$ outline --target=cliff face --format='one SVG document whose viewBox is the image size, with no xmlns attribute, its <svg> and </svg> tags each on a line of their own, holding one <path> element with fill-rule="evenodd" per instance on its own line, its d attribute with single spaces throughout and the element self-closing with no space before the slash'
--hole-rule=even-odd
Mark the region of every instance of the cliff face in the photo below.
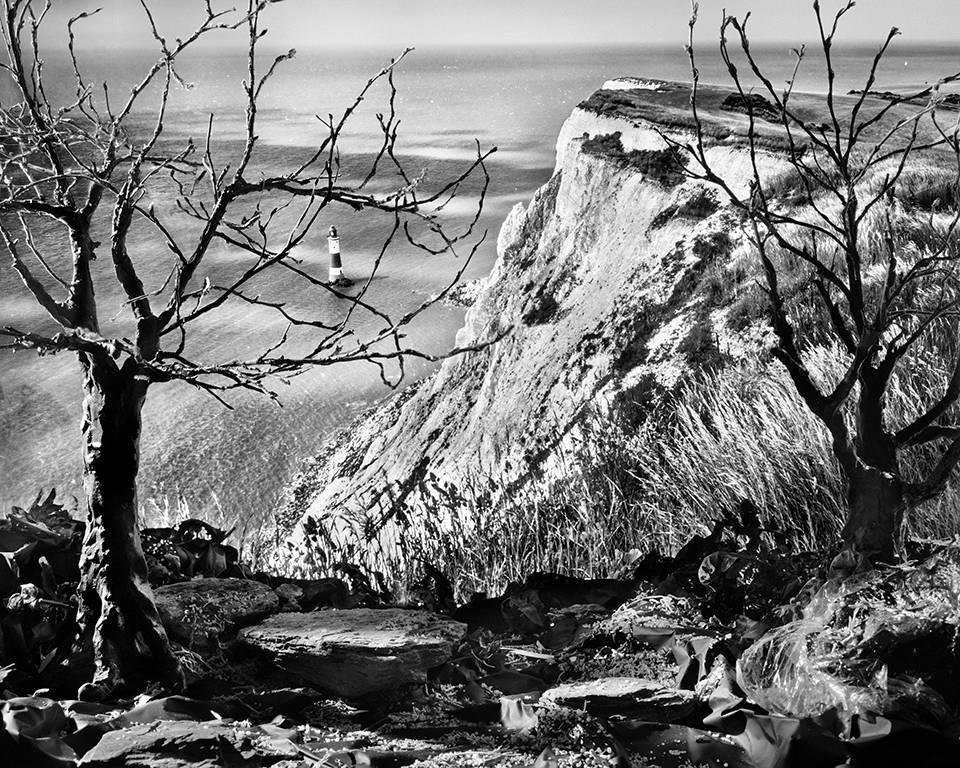
<svg viewBox="0 0 960 768">
<path fill-rule="evenodd" d="M 746 257 L 738 253 L 738 222 L 715 191 L 681 177 L 654 124 L 615 108 L 600 114 L 587 101 L 572 113 L 559 134 L 555 174 L 526 207 L 518 205 L 503 224 L 498 241 L 498 260 L 456 338 L 459 346 L 477 345 L 506 332 L 497 344 L 446 361 L 433 376 L 397 396 L 343 432 L 302 470 L 277 518 L 291 532 L 277 565 L 292 570 L 310 570 L 304 557 L 324 536 L 351 537 L 365 519 L 385 517 L 399 505 L 415 511 L 421 481 L 458 484 L 483 477 L 495 480 L 494 494 L 514 483 L 547 482 L 585 411 L 608 413 L 640 408 L 652 388 L 673 386 L 698 356 L 720 351 L 733 356 L 754 353 L 760 332 L 749 326 L 745 335 L 732 332 L 726 319 L 730 301 L 718 302 L 703 285 L 706 278 L 721 280 Z M 712 151 L 714 165 L 733 181 L 749 178 L 746 152 L 722 141 Z M 597 94 L 639 102 L 662 85 L 645 81 L 613 81 Z M 775 174 L 778 163 L 772 156 L 760 159 Z"/>
</svg>

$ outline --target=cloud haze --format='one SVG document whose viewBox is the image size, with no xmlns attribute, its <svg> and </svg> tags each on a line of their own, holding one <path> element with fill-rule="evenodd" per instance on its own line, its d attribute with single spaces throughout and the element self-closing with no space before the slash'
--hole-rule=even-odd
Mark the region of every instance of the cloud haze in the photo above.
<svg viewBox="0 0 960 768">
<path fill-rule="evenodd" d="M 268 19 L 273 45 L 306 48 L 322 46 L 357 47 L 515 44 L 683 44 L 690 5 L 682 0 L 469 0 L 286 0 L 270 8 Z M 879 40 L 891 26 L 901 27 L 907 44 L 931 41 L 960 42 L 960 4 L 954 0 L 862 0 L 845 21 L 843 40 Z M 701 0 L 701 39 L 711 39 L 724 7 L 737 15 L 754 8 L 753 36 L 756 41 L 798 41 L 811 39 L 816 32 L 809 0 Z M 55 5 L 54 21 L 61 27 L 67 16 L 100 5 L 104 9 L 96 22 L 86 22 L 81 35 L 83 47 L 128 48 L 150 43 L 137 0 L 63 0 Z M 154 3 L 161 29 L 172 38 L 186 33 L 202 8 L 201 0 L 159 0 Z M 242 44 L 239 36 L 219 36 L 220 45 Z M 825 9 L 838 7 L 837 0 L 825 0 Z M 235 3 L 218 1 L 215 7 L 232 7 Z"/>
</svg>

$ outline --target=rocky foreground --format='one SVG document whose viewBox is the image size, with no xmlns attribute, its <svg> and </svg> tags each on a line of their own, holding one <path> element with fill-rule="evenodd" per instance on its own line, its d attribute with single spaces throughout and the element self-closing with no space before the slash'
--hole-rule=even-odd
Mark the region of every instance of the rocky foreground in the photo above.
<svg viewBox="0 0 960 768">
<path fill-rule="evenodd" d="M 960 764 L 960 657 L 957 653 L 960 583 L 960 546 L 943 544 L 894 569 L 870 570 L 841 554 L 826 567 L 823 553 L 787 556 L 772 545 L 748 506 L 718 522 L 711 535 L 692 539 L 675 557 L 628 557 L 613 578 L 589 580 L 536 573 L 498 597 L 479 597 L 457 607 L 447 580 L 431 569 L 414 597 L 400 604 L 353 567 L 343 565 L 343 579 L 184 577 L 231 566 L 229 552 L 209 538 L 178 544 L 159 559 L 151 546 L 152 576 L 170 582 L 156 587 L 157 605 L 189 677 L 184 691 L 150 690 L 134 700 L 93 704 L 64 698 L 73 685 L 70 654 L 60 661 L 48 635 L 65 603 L 41 596 L 46 588 L 24 583 L 7 599 L 2 618 L 5 658 L 14 653 L 12 627 L 37 651 L 0 671 L 4 766 L 136 766 L 144 768 L 367 765 L 380 766 L 724 766 L 730 768 L 869 766 L 954 766 Z M 49 565 L 57 559 L 53 528 L 34 522 L 32 531 L 51 535 L 31 548 Z M 24 575 L 30 563 L 20 550 Z"/>
</svg>

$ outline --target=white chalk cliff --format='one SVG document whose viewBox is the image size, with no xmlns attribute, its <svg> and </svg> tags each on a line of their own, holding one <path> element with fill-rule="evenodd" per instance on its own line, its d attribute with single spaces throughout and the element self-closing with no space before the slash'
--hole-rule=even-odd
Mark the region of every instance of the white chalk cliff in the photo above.
<svg viewBox="0 0 960 768">
<path fill-rule="evenodd" d="M 576 109 L 560 130 L 555 173 L 526 206 L 518 205 L 503 223 L 498 242 L 498 260 L 456 338 L 459 346 L 479 344 L 506 332 L 502 342 L 446 361 L 435 374 L 373 410 L 341 434 L 303 468 L 277 516 L 290 535 L 274 564 L 289 571 L 307 573 L 313 568 L 310 552 L 325 546 L 324 537 L 352 537 L 364 521 L 391 515 L 398 507 L 416 515 L 420 483 L 458 483 L 490 477 L 498 489 L 525 482 L 545 482 L 586 411 L 613 415 L 641 407 L 652 387 L 672 387 L 689 367 L 693 332 L 732 355 L 753 354 L 763 333 L 754 325 L 739 333 L 726 325 L 727 306 L 719 306 L 700 290 L 705 273 L 736 269 L 746 256 L 738 244 L 739 224 L 718 193 L 693 180 L 661 178 L 629 159 L 630 150 L 663 151 L 662 129 L 686 140 L 681 129 L 658 126 L 626 109 L 595 110 L 588 101 Z M 713 164 L 731 183 L 747 184 L 749 155 L 736 141 L 717 141 L 710 151 Z M 597 95 L 640 103 L 659 88 L 681 88 L 648 80 L 609 81 Z M 606 153 L 595 139 L 618 134 L 624 153 Z M 760 160 L 774 174 L 781 162 L 771 154 Z"/>
</svg>

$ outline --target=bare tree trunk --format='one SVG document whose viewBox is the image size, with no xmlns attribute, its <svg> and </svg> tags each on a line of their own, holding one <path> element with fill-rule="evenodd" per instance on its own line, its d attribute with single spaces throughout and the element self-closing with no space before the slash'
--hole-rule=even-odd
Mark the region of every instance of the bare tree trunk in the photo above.
<svg viewBox="0 0 960 768">
<path fill-rule="evenodd" d="M 874 368 L 866 367 L 861 371 L 857 416 L 856 453 L 859 465 L 847 476 L 848 516 L 843 533 L 844 544 L 875 562 L 889 562 L 893 559 L 895 542 L 906 508 L 903 484 L 900 472 L 896 445 L 884 424 L 884 401 L 886 382 Z"/>
<path fill-rule="evenodd" d="M 902 481 L 895 475 L 874 467 L 862 466 L 853 477 L 848 477 L 848 499 L 849 511 L 843 534 L 845 545 L 866 556 L 873 562 L 892 562 L 894 554 L 894 545 L 906 508 Z"/>
<path fill-rule="evenodd" d="M 81 564 L 79 623 L 84 637 L 92 639 L 96 671 L 92 685 L 83 691 L 85 698 L 97 698 L 151 679 L 175 683 L 180 682 L 180 665 L 171 650 L 152 597 L 137 524 L 136 481 L 138 471 L 141 413 L 149 381 L 130 360 L 120 368 L 108 355 L 81 353 L 84 393 L 83 443 L 86 527 Z"/>
</svg>

